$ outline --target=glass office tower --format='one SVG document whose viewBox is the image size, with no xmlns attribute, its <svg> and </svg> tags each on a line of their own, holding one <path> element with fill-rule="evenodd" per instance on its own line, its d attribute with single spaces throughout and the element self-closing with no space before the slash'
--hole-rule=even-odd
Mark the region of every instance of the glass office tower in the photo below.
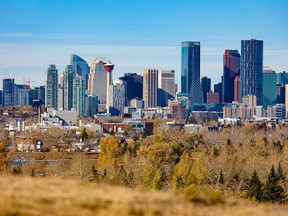
<svg viewBox="0 0 288 216">
<path fill-rule="evenodd" d="M 226 103 L 231 103 L 234 99 L 234 83 L 236 76 L 240 75 L 240 55 L 238 51 L 239 50 L 225 50 L 223 56 L 223 87 L 222 94 L 223 102 Z"/>
<path fill-rule="evenodd" d="M 241 63 L 240 76 L 241 82 L 240 80 L 241 90 L 241 98 L 247 95 L 255 95 L 257 99 L 257 105 L 262 105 L 263 76 L 262 77 L 263 67 L 263 40 L 258 40 L 253 39 L 249 40 L 241 40 Z"/>
<path fill-rule="evenodd" d="M 200 83 L 200 42 L 192 41 L 184 41 L 186 42 L 182 42 L 181 59 L 181 92 L 184 93 L 189 93 L 190 97 L 191 104 L 198 103 L 203 103 L 204 101 L 203 94 Z"/>
<path fill-rule="evenodd" d="M 14 106 L 14 79 L 3 79 L 3 90 L 2 94 L 3 100 L 3 106 L 6 107 L 10 106 Z"/>
<path fill-rule="evenodd" d="M 90 68 L 86 61 L 77 55 L 73 54 L 72 53 L 70 60 L 70 65 L 73 65 L 74 70 L 75 70 L 77 75 L 82 76 L 84 81 L 85 87 L 87 90 L 88 86 L 88 82 L 90 70 Z"/>
</svg>

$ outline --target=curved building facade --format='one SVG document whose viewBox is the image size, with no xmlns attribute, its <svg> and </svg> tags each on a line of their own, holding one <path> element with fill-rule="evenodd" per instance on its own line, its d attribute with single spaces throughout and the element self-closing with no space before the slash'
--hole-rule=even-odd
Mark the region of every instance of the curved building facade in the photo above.
<svg viewBox="0 0 288 216">
<path fill-rule="evenodd" d="M 200 42 L 194 41 L 184 41 L 186 42 L 182 42 L 181 55 L 181 93 L 189 93 L 190 97 L 191 104 L 196 103 L 203 103 L 204 101 L 202 89 L 200 83 Z"/>
</svg>

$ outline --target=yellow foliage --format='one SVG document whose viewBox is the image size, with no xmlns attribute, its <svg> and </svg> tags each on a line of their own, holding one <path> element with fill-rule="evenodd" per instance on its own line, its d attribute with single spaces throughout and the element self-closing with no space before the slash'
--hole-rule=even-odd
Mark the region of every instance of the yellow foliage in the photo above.
<svg viewBox="0 0 288 216">
<path fill-rule="evenodd" d="M 109 136 L 100 140 L 100 145 L 99 164 L 100 166 L 104 167 L 107 165 L 115 165 L 118 160 L 119 160 L 119 156 L 121 155 L 121 146 L 120 146 L 118 138 L 117 138 L 114 136 Z"/>
<path fill-rule="evenodd" d="M 172 178 L 172 188 L 175 189 L 173 190 L 187 187 L 189 184 L 190 183 L 188 178 L 190 174 L 192 166 L 192 161 L 190 160 L 189 155 L 187 152 L 184 152 L 181 157 L 180 160 L 180 162 L 175 166 Z"/>
<path fill-rule="evenodd" d="M 204 157 L 201 153 L 197 158 L 193 165 L 190 173 L 188 179 L 189 177 L 189 183 L 198 184 L 204 184 L 206 180 L 206 169 L 204 163 Z"/>
</svg>

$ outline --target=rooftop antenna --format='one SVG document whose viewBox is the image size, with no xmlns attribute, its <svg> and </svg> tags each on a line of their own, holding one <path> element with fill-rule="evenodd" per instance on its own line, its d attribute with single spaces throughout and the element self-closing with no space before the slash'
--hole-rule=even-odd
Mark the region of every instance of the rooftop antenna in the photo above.
<svg viewBox="0 0 288 216">
<path fill-rule="evenodd" d="M 6 78 L 6 67 L 5 69 L 5 80 Z"/>
</svg>

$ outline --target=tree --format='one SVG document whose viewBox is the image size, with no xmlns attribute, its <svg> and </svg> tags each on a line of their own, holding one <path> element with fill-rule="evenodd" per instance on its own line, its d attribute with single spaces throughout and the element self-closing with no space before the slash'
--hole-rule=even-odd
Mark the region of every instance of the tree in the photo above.
<svg viewBox="0 0 288 216">
<path fill-rule="evenodd" d="M 246 193 L 247 197 L 252 198 L 250 199 L 255 199 L 259 201 L 261 200 L 262 191 L 262 187 L 263 185 L 259 179 L 258 175 L 255 169 L 254 170 L 251 180 L 250 180 L 248 189 Z"/>
<path fill-rule="evenodd" d="M 82 140 L 83 141 L 89 137 L 87 132 L 85 127 L 80 134 L 79 136 Z"/>
<path fill-rule="evenodd" d="M 225 181 L 223 171 L 221 168 L 219 179 L 219 184 L 224 185 Z"/>
<path fill-rule="evenodd" d="M 276 174 L 273 164 L 264 187 L 263 192 L 261 197 L 261 201 L 265 202 L 266 201 L 279 201 L 287 197 L 283 188 L 280 186 L 278 177 L 277 176 L 277 172 Z"/>
<path fill-rule="evenodd" d="M 282 167 L 280 163 L 279 162 L 277 171 L 276 175 L 278 180 L 280 181 L 284 181 L 285 179 L 285 175 L 284 175 Z"/>
</svg>

